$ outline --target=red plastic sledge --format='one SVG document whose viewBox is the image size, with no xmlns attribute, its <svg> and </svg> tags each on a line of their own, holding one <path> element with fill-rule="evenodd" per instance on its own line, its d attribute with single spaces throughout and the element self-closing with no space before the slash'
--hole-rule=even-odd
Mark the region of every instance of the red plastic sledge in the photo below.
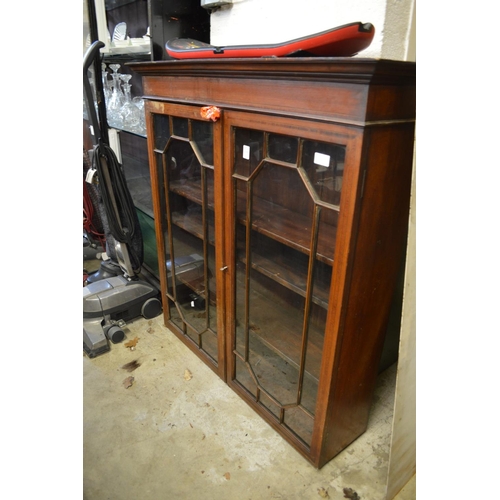
<svg viewBox="0 0 500 500">
<path fill-rule="evenodd" d="M 304 37 L 277 44 L 258 45 L 215 46 L 188 38 L 177 38 L 169 40 L 165 46 L 168 55 L 176 59 L 211 58 L 238 58 L 261 57 L 310 56 L 341 57 L 347 57 L 352 56 L 365 49 L 371 44 L 375 33 L 375 27 L 370 23 L 355 22 Z"/>
</svg>

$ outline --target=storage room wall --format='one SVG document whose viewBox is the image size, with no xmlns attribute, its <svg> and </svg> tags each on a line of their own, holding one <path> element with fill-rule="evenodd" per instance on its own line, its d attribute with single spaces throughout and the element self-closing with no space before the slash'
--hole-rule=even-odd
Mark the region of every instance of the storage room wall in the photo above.
<svg viewBox="0 0 500 500">
<path fill-rule="evenodd" d="M 281 42 L 308 35 L 352 22 L 370 22 L 375 26 L 376 32 L 372 45 L 363 51 L 360 57 L 384 58 L 402 60 L 415 60 L 412 32 L 412 24 L 415 0 L 310 0 L 306 1 L 292 0 L 233 0 L 231 4 L 213 12 L 211 16 L 211 43 L 217 45 L 256 44 Z"/>
</svg>

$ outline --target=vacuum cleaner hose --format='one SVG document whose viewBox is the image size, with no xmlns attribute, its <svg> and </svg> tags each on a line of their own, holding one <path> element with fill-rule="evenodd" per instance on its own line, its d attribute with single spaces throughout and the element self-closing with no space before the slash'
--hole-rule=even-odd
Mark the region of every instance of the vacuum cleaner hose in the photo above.
<svg viewBox="0 0 500 500">
<path fill-rule="evenodd" d="M 142 257 L 136 254 L 134 250 L 134 239 L 137 233 L 140 229 L 138 223 L 134 204 L 129 190 L 127 186 L 124 174 L 116 156 L 114 152 L 110 146 L 101 142 L 96 148 L 92 159 L 93 167 L 97 170 L 102 201 L 108 221 L 109 231 L 116 240 L 127 245 L 132 263 L 133 269 L 140 269 L 142 262 Z"/>
</svg>

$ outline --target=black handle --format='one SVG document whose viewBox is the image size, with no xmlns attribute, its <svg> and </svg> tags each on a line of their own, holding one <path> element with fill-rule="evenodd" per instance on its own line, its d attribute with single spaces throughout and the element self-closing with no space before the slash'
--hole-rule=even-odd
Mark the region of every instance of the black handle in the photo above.
<svg viewBox="0 0 500 500">
<path fill-rule="evenodd" d="M 94 130 L 94 134 L 98 142 L 102 139 L 101 134 L 101 130 L 94 105 L 92 91 L 88 75 L 88 71 L 100 49 L 106 45 L 102 42 L 98 40 L 93 42 L 86 52 L 83 59 L 83 76 L 84 94 L 91 124 Z"/>
</svg>

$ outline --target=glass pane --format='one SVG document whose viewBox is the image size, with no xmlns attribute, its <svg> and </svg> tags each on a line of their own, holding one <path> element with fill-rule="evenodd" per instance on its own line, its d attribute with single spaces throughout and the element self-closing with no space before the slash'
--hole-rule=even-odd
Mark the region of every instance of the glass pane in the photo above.
<svg viewBox="0 0 500 500">
<path fill-rule="evenodd" d="M 208 277 L 209 277 L 207 285 L 208 289 L 207 295 L 209 299 L 207 304 L 208 310 L 207 327 L 212 332 L 217 333 L 216 295 L 216 283 L 215 278 L 216 274 L 215 261 L 215 214 L 213 210 L 214 186 L 213 170 L 204 168 L 204 177 L 206 213 L 205 217 L 206 223 L 204 238 L 206 242 L 205 247 L 208 253 L 206 262 Z"/>
<path fill-rule="evenodd" d="M 335 205 L 340 205 L 340 196 L 342 184 L 345 156 L 345 147 L 339 145 L 306 140 L 303 142 L 302 165 L 317 195 L 322 201 Z"/>
<path fill-rule="evenodd" d="M 136 208 L 139 224 L 141 229 L 144 251 L 144 259 L 143 264 L 158 277 L 158 264 L 156 244 L 156 234 L 154 228 L 154 218 L 152 197 L 151 180 L 147 154 L 147 144 L 145 138 L 122 131 L 119 135 L 120 139 L 122 163 L 122 168 L 133 203 Z"/>
<path fill-rule="evenodd" d="M 213 165 L 213 128 L 211 123 L 200 121 L 192 121 L 192 129 L 193 141 L 199 151 L 201 157 L 200 161 L 207 165 Z"/>
<path fill-rule="evenodd" d="M 310 246 L 312 217 L 314 204 L 300 175 L 298 169 L 287 168 L 262 161 L 262 166 L 252 182 L 252 222 L 257 231 L 286 245 L 282 250 L 288 253 L 290 246 L 308 255 Z"/>
<path fill-rule="evenodd" d="M 273 134 L 269 134 L 268 139 L 268 143 L 269 157 L 278 160 L 293 163 L 297 163 L 298 142 L 298 138 Z"/>
<path fill-rule="evenodd" d="M 165 243 L 167 246 L 169 240 L 168 236 L 166 216 L 166 207 L 164 190 L 160 187 L 158 195 L 160 207 L 159 214 L 159 218 L 158 222 L 161 226 Z M 154 169 L 158 184 L 158 186 L 163 186 L 164 182 L 163 155 L 155 151 L 154 158 Z M 156 228 L 152 227 L 155 239 L 154 250 L 156 257 L 156 264 L 150 266 L 159 277 L 160 267 L 156 245 Z M 145 248 L 145 255 L 151 254 L 152 249 L 147 245 Z M 166 259 L 162 257 L 162 270 L 165 263 Z"/>
<path fill-rule="evenodd" d="M 154 218 L 151 186 L 151 180 L 147 155 L 147 144 L 145 138 L 133 135 L 124 131 L 120 133 L 120 141 L 122 161 L 122 167 L 131 196 L 135 206 L 150 216 Z"/>
<path fill-rule="evenodd" d="M 237 353 L 245 360 L 247 359 L 248 349 L 248 341 L 247 330 L 245 326 L 246 308 L 245 270 L 244 259 L 244 247 L 243 249 L 243 253 L 238 256 L 239 258 L 236 264 L 236 291 L 235 326 L 235 340 L 236 340 L 234 348 Z M 246 368 L 242 367 L 243 376 L 244 377 Z M 244 384 L 247 389 L 250 388 Z"/>
<path fill-rule="evenodd" d="M 154 137 L 154 141 L 155 149 L 163 151 L 167 143 L 168 138 L 170 137 L 170 130 L 169 117 L 164 115 L 155 114 L 153 117 Z"/>
<path fill-rule="evenodd" d="M 137 211 L 143 237 L 144 255 L 144 262 L 158 279 L 159 278 L 158 259 L 157 254 L 156 235 L 154 222 L 153 218 L 137 209 Z"/>
<path fill-rule="evenodd" d="M 188 120 L 185 118 L 173 117 L 173 135 L 186 138 L 188 137 Z"/>
<path fill-rule="evenodd" d="M 191 124 L 187 118 L 172 117 L 172 123 L 175 137 L 162 137 L 166 144 L 162 155 L 158 154 L 167 167 L 165 181 L 167 193 L 165 204 L 165 216 L 168 229 L 165 262 L 167 273 L 167 294 L 169 298 L 171 322 L 178 327 L 179 331 L 190 339 L 216 362 L 218 358 L 216 294 L 215 277 L 215 254 L 214 239 L 215 216 L 213 210 L 214 188 L 213 170 L 203 165 L 204 155 L 213 160 L 213 145 L 211 125 L 199 127 L 193 122 L 192 127 L 196 140 L 187 140 Z M 164 127 L 170 121 L 166 115 L 156 118 L 154 123 Z"/>
<path fill-rule="evenodd" d="M 236 377 L 253 396 L 256 400 L 257 396 L 257 384 L 255 383 L 253 375 L 251 371 L 239 357 L 236 357 L 236 371 L 237 375 Z"/>
<path fill-rule="evenodd" d="M 280 417 L 281 412 L 281 408 L 279 404 L 278 404 L 265 393 L 261 392 L 259 396 L 259 402 L 271 412 L 275 417 L 279 419 Z"/>
<path fill-rule="evenodd" d="M 205 176 L 205 183 L 206 187 L 205 198 L 207 206 L 206 214 L 207 220 L 207 236 L 211 246 L 215 246 L 215 224 L 214 201 L 214 171 L 208 168 L 204 168 Z"/>
<path fill-rule="evenodd" d="M 235 141 L 234 146 L 235 150 L 234 159 L 234 172 L 243 176 L 250 176 L 260 162 L 263 157 L 264 134 L 260 131 L 251 130 L 239 128 L 235 130 Z"/>
<path fill-rule="evenodd" d="M 246 211 L 247 207 L 246 200 L 246 192 L 247 186 L 245 182 L 237 179 L 236 178 L 235 183 L 236 191 L 235 189 L 236 207 L 236 215 L 239 222 L 243 224 L 246 219 Z M 244 231 L 242 225 L 236 229 Z"/>
<path fill-rule="evenodd" d="M 314 422 L 312 417 L 303 412 L 303 410 L 298 407 L 293 408 L 285 410 L 285 425 L 297 434 L 301 439 L 307 443 L 311 443 Z"/>
<path fill-rule="evenodd" d="M 296 403 L 299 378 L 300 346 L 294 343 L 294 339 L 299 342 L 301 335 L 303 316 L 303 298 L 297 295 L 272 293 L 269 278 L 259 277 L 257 272 L 252 272 L 252 277 L 250 283 L 250 302 L 248 328 L 249 342 L 249 362 L 262 389 L 283 405 Z M 295 300 L 291 305 L 286 299 Z"/>
</svg>

